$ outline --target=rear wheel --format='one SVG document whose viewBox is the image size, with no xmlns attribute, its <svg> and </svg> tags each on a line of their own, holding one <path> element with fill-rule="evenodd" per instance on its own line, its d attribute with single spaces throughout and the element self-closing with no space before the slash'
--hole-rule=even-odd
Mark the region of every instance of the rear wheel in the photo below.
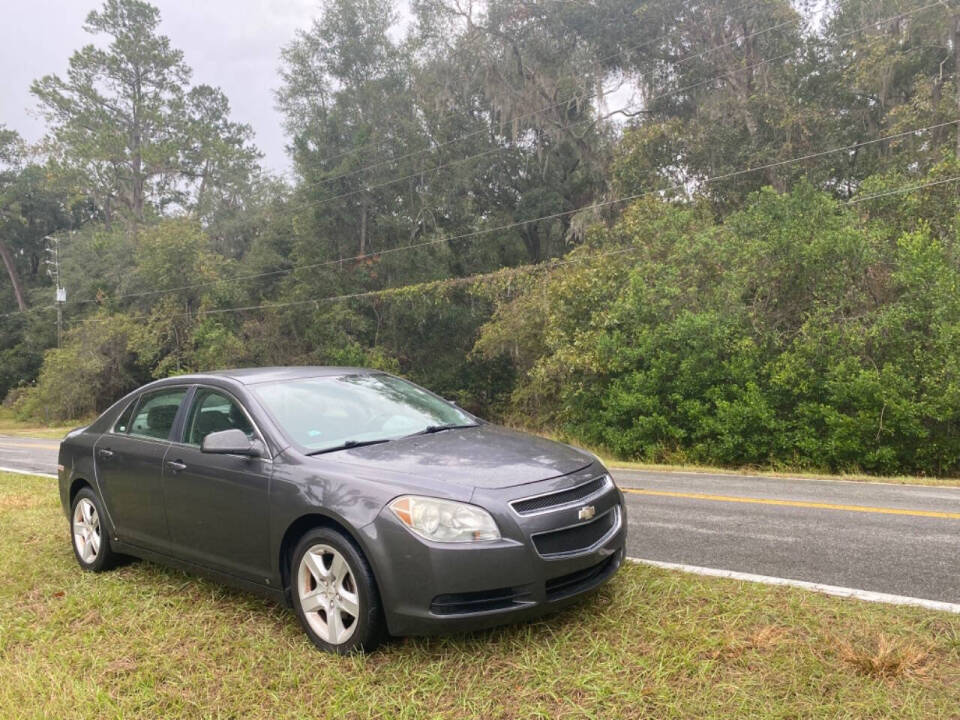
<svg viewBox="0 0 960 720">
<path fill-rule="evenodd" d="M 315 645 L 325 651 L 341 654 L 372 650 L 382 641 L 385 623 L 374 577 L 363 555 L 350 540 L 337 531 L 326 528 L 318 528 L 307 533 L 298 544 L 293 554 L 290 574 L 294 607 L 304 629 Z"/>
<path fill-rule="evenodd" d="M 99 572 L 108 569 L 114 564 L 116 557 L 110 545 L 109 536 L 105 526 L 102 506 L 96 495 L 89 487 L 84 487 L 74 497 L 71 513 L 71 533 L 73 550 L 79 564 L 84 570 Z"/>
</svg>

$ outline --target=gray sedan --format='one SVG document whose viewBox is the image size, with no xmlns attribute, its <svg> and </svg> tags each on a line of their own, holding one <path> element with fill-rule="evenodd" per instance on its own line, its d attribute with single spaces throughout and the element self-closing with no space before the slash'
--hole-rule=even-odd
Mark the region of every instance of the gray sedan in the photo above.
<svg viewBox="0 0 960 720">
<path fill-rule="evenodd" d="M 292 605 L 310 639 L 321 649 L 341 653 L 374 648 L 384 637 L 476 629 L 529 618 L 564 605 L 608 580 L 623 562 L 626 521 L 623 497 L 598 459 L 582 450 L 489 424 L 422 388 L 383 372 L 352 368 L 305 367 L 236 370 L 169 378 L 144 386 L 116 403 L 89 426 L 71 432 L 60 445 L 59 488 L 76 558 L 84 570 L 106 570 L 120 554 L 137 556 L 204 573 L 231 584 L 273 597 Z"/>
</svg>

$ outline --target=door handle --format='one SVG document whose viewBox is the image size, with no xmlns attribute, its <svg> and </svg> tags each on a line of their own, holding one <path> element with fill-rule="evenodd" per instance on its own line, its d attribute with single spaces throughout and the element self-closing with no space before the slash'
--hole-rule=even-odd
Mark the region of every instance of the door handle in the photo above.
<svg viewBox="0 0 960 720">
<path fill-rule="evenodd" d="M 167 466 L 175 472 L 179 472 L 187 469 L 187 465 L 178 459 L 174 461 L 167 461 Z"/>
<path fill-rule="evenodd" d="M 104 448 L 98 450 L 98 455 L 102 458 L 109 458 L 113 457 L 115 453 L 109 449 Z"/>
</svg>

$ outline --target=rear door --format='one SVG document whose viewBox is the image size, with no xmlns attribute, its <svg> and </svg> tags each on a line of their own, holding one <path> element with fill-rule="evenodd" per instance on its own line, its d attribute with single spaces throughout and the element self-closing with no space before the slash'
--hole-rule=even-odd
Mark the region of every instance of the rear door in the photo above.
<svg viewBox="0 0 960 720">
<path fill-rule="evenodd" d="M 181 441 L 173 444 L 164 463 L 163 488 L 169 526 L 177 554 L 198 563 L 260 583 L 270 575 L 269 520 L 268 495 L 273 462 L 267 458 L 202 453 L 201 444 L 208 433 L 239 428 L 252 439 L 264 440 L 238 399 L 223 389 L 200 386 L 196 390 L 184 422 Z"/>
<path fill-rule="evenodd" d="M 94 451 L 98 481 L 114 528 L 121 541 L 160 551 L 167 551 L 171 543 L 164 510 L 161 481 L 164 458 L 171 444 L 170 437 L 188 389 L 184 387 L 172 387 L 143 394 L 132 409 L 124 412 L 110 431 L 99 438 Z"/>
</svg>

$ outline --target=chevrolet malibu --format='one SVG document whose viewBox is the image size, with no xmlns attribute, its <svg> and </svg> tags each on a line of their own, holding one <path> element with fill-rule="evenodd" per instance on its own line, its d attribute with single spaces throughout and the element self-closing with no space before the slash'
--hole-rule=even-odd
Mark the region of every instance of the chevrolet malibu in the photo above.
<svg viewBox="0 0 960 720">
<path fill-rule="evenodd" d="M 415 384 L 382 372 L 350 368 L 304 367 L 237 370 L 175 377 L 154 382 L 121 399 L 89 426 L 71 432 L 60 446 L 59 488 L 77 561 L 84 570 L 104 571 L 122 554 L 159 561 L 273 597 L 292 606 L 310 640 L 322 650 L 343 653 L 373 649 L 385 636 L 471 630 L 533 617 L 562 606 L 606 582 L 624 559 L 626 518 L 622 495 L 599 460 L 584 451 L 489 424 Z"/>
</svg>

